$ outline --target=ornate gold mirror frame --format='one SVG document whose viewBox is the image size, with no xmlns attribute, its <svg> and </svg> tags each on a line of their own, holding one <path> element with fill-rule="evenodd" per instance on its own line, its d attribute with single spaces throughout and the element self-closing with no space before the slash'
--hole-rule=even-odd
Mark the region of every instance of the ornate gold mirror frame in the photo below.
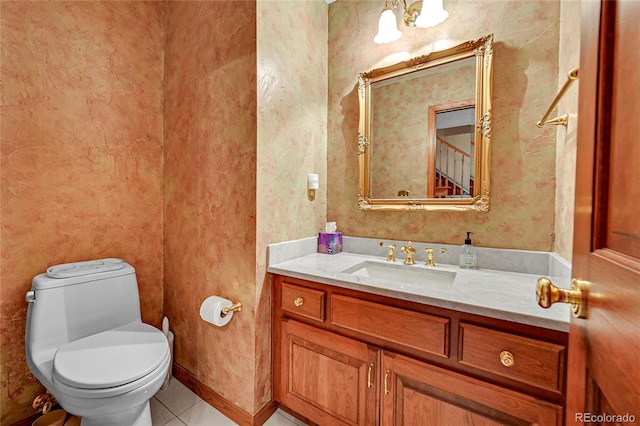
<svg viewBox="0 0 640 426">
<path fill-rule="evenodd" d="M 490 141 L 491 123 L 492 76 L 493 58 L 493 35 L 489 35 L 477 40 L 469 41 L 442 51 L 434 52 L 393 65 L 360 74 L 358 91 L 360 110 L 358 140 L 359 175 L 358 198 L 358 209 L 367 210 L 406 211 L 420 210 L 437 211 L 470 211 L 485 212 L 489 210 L 490 203 L 491 145 Z M 464 198 L 428 198 L 426 193 L 423 198 L 407 196 L 407 191 L 398 191 L 398 198 L 371 198 L 371 151 L 376 141 L 371 139 L 372 107 L 372 84 L 419 71 L 444 65 L 460 60 L 475 57 L 475 101 L 475 128 L 474 189 Z M 432 156 L 435 151 L 435 129 L 428 129 L 429 137 L 423 142 L 429 146 L 427 150 Z M 434 158 L 424 158 L 425 164 L 435 164 Z M 428 126 L 429 118 L 425 112 L 424 126 Z M 438 104 L 438 100 L 433 100 L 432 104 Z M 431 169 L 428 173 L 435 173 Z"/>
</svg>

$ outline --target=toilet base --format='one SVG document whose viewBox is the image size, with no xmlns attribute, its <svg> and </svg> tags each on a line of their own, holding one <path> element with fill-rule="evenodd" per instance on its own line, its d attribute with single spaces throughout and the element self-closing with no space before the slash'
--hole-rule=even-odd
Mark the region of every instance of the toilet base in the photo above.
<svg viewBox="0 0 640 426">
<path fill-rule="evenodd" d="M 148 399 L 145 403 L 137 407 L 122 414 L 116 418 L 112 416 L 105 418 L 89 418 L 83 417 L 80 426 L 112 426 L 116 425 L 121 426 L 152 426 L 151 412 Z"/>
</svg>

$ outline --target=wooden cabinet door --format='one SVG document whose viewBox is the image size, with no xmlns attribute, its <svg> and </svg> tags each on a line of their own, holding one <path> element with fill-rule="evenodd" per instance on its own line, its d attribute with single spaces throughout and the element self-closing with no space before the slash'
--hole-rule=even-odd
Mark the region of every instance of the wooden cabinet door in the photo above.
<svg viewBox="0 0 640 426">
<path fill-rule="evenodd" d="M 640 129 L 640 1 L 582 1 L 581 50 L 576 187 L 573 264 L 573 277 L 590 282 L 586 319 L 572 319 L 569 346 L 567 406 L 566 424 L 583 424 L 601 421 L 620 424 L 640 421 L 640 213 L 638 205 L 640 194 L 640 147 L 638 140 Z"/>
<path fill-rule="evenodd" d="M 541 426 L 562 425 L 562 407 L 547 403 L 527 395 L 518 393 L 396 354 L 383 352 L 381 370 L 382 391 L 381 412 L 381 426 L 425 426 L 430 425 L 483 426 L 535 424 Z"/>
<path fill-rule="evenodd" d="M 282 321 L 281 330 L 280 376 L 276 382 L 276 399 L 291 409 L 302 414 L 312 421 L 320 425 L 378 425 L 378 409 L 377 405 L 378 385 L 377 368 L 379 351 L 361 342 L 333 334 L 289 319 Z"/>
</svg>

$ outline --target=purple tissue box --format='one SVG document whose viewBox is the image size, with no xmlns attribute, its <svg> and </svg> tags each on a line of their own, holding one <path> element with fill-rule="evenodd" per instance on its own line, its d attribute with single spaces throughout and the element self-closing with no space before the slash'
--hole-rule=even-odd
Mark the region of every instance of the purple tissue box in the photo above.
<svg viewBox="0 0 640 426">
<path fill-rule="evenodd" d="M 342 232 L 338 232 L 334 233 L 318 233 L 318 253 L 333 254 L 342 252 Z"/>
</svg>

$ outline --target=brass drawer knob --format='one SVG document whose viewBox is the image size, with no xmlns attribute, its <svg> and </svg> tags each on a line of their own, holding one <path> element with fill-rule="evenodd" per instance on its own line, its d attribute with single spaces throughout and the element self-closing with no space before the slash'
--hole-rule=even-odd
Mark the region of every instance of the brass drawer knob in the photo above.
<svg viewBox="0 0 640 426">
<path fill-rule="evenodd" d="M 503 365 L 507 367 L 511 367 L 515 364 L 515 360 L 513 354 L 508 351 L 502 351 L 500 354 L 500 360 Z"/>
<path fill-rule="evenodd" d="M 299 297 L 294 300 L 294 305 L 297 307 L 299 307 L 303 305 L 304 301 L 302 297 Z"/>
</svg>

